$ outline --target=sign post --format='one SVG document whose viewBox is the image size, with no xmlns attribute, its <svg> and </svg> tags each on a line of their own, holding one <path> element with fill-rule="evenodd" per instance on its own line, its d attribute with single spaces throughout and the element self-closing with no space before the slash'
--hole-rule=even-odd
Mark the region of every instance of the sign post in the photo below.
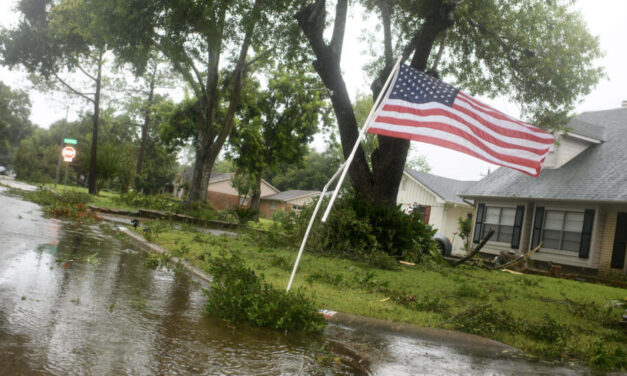
<svg viewBox="0 0 627 376">
<path fill-rule="evenodd" d="M 67 183 L 68 167 L 69 163 L 71 163 L 73 159 L 76 155 L 76 151 L 73 147 L 69 146 L 66 146 L 63 150 L 62 154 L 65 162 L 67 162 L 65 168 L 64 189 L 65 189 Z"/>
</svg>

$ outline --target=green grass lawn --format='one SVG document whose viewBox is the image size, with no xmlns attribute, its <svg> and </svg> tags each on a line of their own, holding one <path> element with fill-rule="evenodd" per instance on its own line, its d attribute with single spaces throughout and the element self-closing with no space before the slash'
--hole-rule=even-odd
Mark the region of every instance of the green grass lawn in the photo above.
<svg viewBox="0 0 627 376">
<path fill-rule="evenodd" d="M 292 288 L 301 288 L 321 308 L 392 321 L 410 323 L 422 327 L 436 327 L 459 330 L 485 336 L 515 346 L 540 359 L 583 362 L 596 367 L 615 369 L 627 368 L 627 334 L 616 325 L 624 309 L 610 309 L 612 301 L 627 301 L 627 290 L 596 284 L 531 275 L 518 275 L 469 266 L 453 267 L 436 263 L 402 268 L 397 271 L 375 269 L 362 262 L 304 253 Z M 205 271 L 210 257 L 222 253 L 237 252 L 246 260 L 247 264 L 276 288 L 285 289 L 298 248 L 273 245 L 266 235 L 242 230 L 236 237 L 215 236 L 199 232 L 189 227 L 177 230 L 163 222 L 151 222 L 148 226 L 153 229 L 146 237 L 171 251 L 172 255 L 183 257 Z"/>
<path fill-rule="evenodd" d="M 95 206 L 130 210 L 137 209 L 120 201 L 115 199 L 121 195 L 119 193 L 102 190 L 97 194 L 99 195 L 92 196 L 92 200 L 89 204 Z M 88 189 L 83 187 L 75 186 L 64 186 L 58 183 L 55 189 L 53 183 L 47 183 L 42 185 L 45 187 L 51 189 L 58 193 L 68 192 L 68 191 L 85 193 L 86 194 L 88 193 Z"/>
</svg>

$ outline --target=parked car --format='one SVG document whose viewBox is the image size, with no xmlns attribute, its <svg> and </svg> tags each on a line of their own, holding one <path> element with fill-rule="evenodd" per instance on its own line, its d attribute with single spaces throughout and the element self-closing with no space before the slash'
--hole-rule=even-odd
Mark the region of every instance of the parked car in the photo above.
<svg viewBox="0 0 627 376">
<path fill-rule="evenodd" d="M 434 236 L 434 240 L 436 240 L 438 244 L 438 246 L 443 256 L 450 256 L 452 252 L 452 244 L 451 242 L 445 235 L 440 232 L 436 232 Z"/>
</svg>

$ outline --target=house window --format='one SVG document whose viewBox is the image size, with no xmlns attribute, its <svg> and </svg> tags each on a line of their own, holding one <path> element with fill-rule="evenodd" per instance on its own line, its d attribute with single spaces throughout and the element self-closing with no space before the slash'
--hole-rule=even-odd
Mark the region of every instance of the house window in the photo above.
<svg viewBox="0 0 627 376">
<path fill-rule="evenodd" d="M 554 210 L 546 210 L 543 227 L 542 238 L 544 248 L 577 252 L 580 250 L 581 233 L 583 228 L 584 216 L 583 212 L 562 211 Z"/>
<path fill-rule="evenodd" d="M 244 206 L 248 205 L 249 199 L 246 197 L 241 197 L 240 200 L 240 206 Z"/>
<path fill-rule="evenodd" d="M 512 241 L 512 238 L 516 213 L 516 208 L 492 207 L 486 207 L 485 219 L 482 228 L 482 238 L 492 229 L 496 232 L 490 240 L 501 242 L 508 242 Z"/>
</svg>

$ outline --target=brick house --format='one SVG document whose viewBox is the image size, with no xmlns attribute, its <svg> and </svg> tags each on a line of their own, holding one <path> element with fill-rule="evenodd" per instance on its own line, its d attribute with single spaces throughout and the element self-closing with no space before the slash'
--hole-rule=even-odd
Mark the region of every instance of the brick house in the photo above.
<svg viewBox="0 0 627 376">
<path fill-rule="evenodd" d="M 232 184 L 234 173 L 216 173 L 212 172 L 210 178 L 208 186 L 207 200 L 218 210 L 232 209 L 238 207 L 250 207 L 250 200 L 246 197 L 240 197 L 236 188 Z M 261 198 L 279 193 L 279 190 L 274 187 L 266 181 L 262 179 L 261 186 Z"/>
<path fill-rule="evenodd" d="M 316 199 L 320 195 L 320 191 L 290 190 L 282 192 L 273 195 L 262 197 L 260 205 L 260 216 L 266 218 L 271 218 L 274 213 L 280 210 L 287 212 L 294 210 L 300 210 L 305 205 Z"/>
<path fill-rule="evenodd" d="M 475 200 L 475 220 L 473 231 L 473 241 L 478 242 L 490 228 L 497 232 L 482 250 L 488 254 L 498 254 L 504 250 L 529 251 L 543 240 L 544 244 L 539 252 L 531 256 L 532 260 L 603 272 L 616 271 L 627 273 L 625 260 L 627 237 L 627 107 L 611 110 L 581 113 L 568 124 L 569 132 L 558 134 L 546 160 L 544 169 L 537 179 L 510 169 L 500 168 L 463 192 L 460 197 Z"/>
</svg>

